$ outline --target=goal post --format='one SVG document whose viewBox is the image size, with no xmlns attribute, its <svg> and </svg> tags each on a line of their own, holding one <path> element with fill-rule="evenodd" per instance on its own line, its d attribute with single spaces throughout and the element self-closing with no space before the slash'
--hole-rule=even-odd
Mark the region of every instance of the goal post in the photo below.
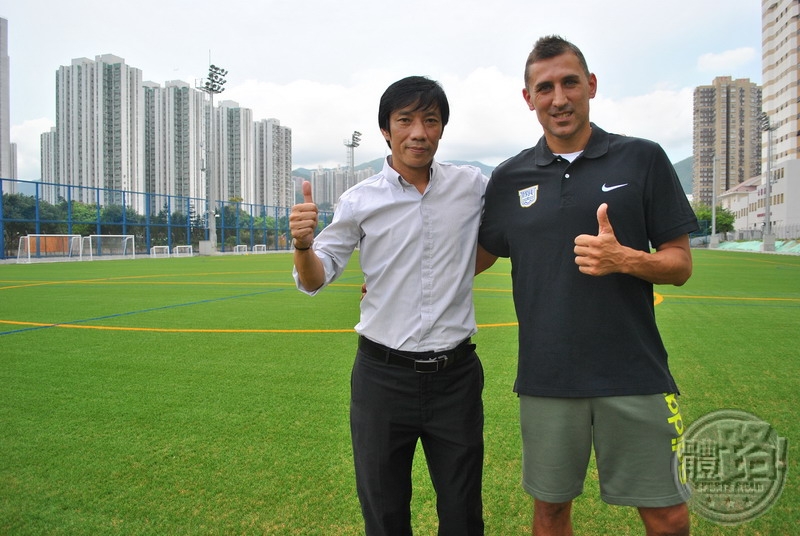
<svg viewBox="0 0 800 536">
<path fill-rule="evenodd" d="M 31 234 L 20 237 L 17 255 L 17 263 L 29 263 L 39 261 L 78 260 L 82 259 L 82 236 L 75 234 Z"/>
<path fill-rule="evenodd" d="M 172 255 L 176 257 L 189 257 L 193 256 L 193 245 L 177 245 L 173 246 Z"/>
<path fill-rule="evenodd" d="M 255 244 L 252 249 L 253 254 L 254 253 L 266 253 L 267 251 L 267 246 L 264 244 Z"/>
<path fill-rule="evenodd" d="M 234 246 L 233 252 L 236 254 L 247 254 L 248 250 L 248 246 L 243 244 L 242 244 Z"/>
<path fill-rule="evenodd" d="M 150 252 L 150 256 L 153 258 L 170 258 L 170 253 L 169 246 L 163 245 L 157 245 L 151 247 Z"/>
<path fill-rule="evenodd" d="M 91 260 L 97 257 L 120 259 L 135 259 L 135 239 L 134 235 L 91 235 L 83 238 L 83 246 L 84 258 Z"/>
</svg>

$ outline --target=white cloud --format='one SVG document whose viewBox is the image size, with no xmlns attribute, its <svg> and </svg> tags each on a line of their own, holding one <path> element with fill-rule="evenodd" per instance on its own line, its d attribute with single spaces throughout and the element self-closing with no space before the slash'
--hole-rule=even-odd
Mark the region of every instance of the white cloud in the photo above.
<svg viewBox="0 0 800 536">
<path fill-rule="evenodd" d="M 676 162 L 692 155 L 693 92 L 693 88 L 685 88 L 678 90 L 657 90 L 647 94 L 628 98 L 616 99 L 605 98 L 601 96 L 596 97 L 592 105 L 592 120 L 607 131 L 650 139 L 660 144 L 668 154 L 672 162 Z"/>
<path fill-rule="evenodd" d="M 727 73 L 735 72 L 741 67 L 753 61 L 758 58 L 758 54 L 755 49 L 748 47 L 742 47 L 718 53 L 707 53 L 700 56 L 697 62 L 697 68 L 700 72 L 707 73 L 712 73 L 716 76 L 723 76 Z"/>
</svg>

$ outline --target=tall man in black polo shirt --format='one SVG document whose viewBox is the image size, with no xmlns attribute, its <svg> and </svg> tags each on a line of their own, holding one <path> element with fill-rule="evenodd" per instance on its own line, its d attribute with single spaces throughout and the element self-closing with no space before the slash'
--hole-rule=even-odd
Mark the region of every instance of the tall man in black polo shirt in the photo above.
<svg viewBox="0 0 800 536">
<path fill-rule="evenodd" d="M 523 442 L 523 486 L 534 498 L 534 535 L 572 535 L 571 501 L 582 492 L 592 445 L 595 449 L 603 501 L 637 507 L 649 534 L 689 534 L 686 477 L 682 462 L 683 425 L 677 400 L 678 389 L 669 370 L 666 353 L 655 322 L 652 284 L 683 285 L 691 275 L 692 265 L 688 236 L 698 225 L 671 164 L 661 147 L 651 141 L 609 134 L 589 121 L 589 102 L 597 91 L 597 80 L 577 47 L 555 35 L 536 42 L 526 64 L 524 97 L 545 131 L 538 144 L 501 164 L 493 174 L 486 193 L 485 212 L 480 232 L 479 265 L 485 253 L 511 258 L 514 300 L 519 323 L 519 362 L 515 390 L 520 396 L 520 413 Z"/>
</svg>

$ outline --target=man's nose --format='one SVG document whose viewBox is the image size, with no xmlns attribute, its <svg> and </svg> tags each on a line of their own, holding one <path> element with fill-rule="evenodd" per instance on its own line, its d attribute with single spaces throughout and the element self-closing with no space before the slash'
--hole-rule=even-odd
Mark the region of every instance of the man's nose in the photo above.
<svg viewBox="0 0 800 536">
<path fill-rule="evenodd" d="M 553 99 L 553 105 L 557 107 L 561 107 L 568 102 L 565 92 L 560 84 L 556 84 L 554 88 Z"/>
<path fill-rule="evenodd" d="M 426 133 L 424 121 L 421 119 L 416 119 L 412 122 L 411 129 L 411 137 L 416 138 L 422 138 L 426 137 Z"/>
</svg>

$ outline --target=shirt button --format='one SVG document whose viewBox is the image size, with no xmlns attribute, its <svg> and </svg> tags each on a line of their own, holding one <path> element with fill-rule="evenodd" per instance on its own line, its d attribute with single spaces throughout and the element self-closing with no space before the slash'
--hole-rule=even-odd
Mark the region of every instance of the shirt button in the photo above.
<svg viewBox="0 0 800 536">
<path fill-rule="evenodd" d="M 570 176 L 568 173 L 564 175 L 565 180 L 566 179 L 570 178 Z"/>
</svg>

